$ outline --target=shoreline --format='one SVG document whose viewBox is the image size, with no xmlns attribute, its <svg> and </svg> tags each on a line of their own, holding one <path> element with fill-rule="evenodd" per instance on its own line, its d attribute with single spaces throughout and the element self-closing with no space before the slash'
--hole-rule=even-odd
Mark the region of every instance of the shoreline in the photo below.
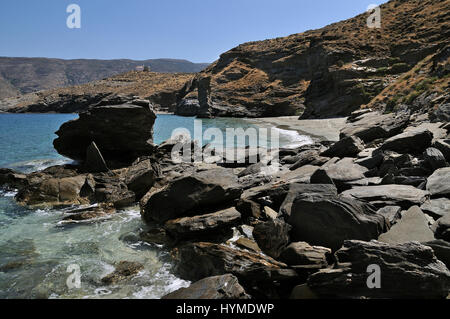
<svg viewBox="0 0 450 319">
<path fill-rule="evenodd" d="M 255 118 L 245 119 L 250 123 L 263 126 L 264 127 L 274 127 L 285 130 L 295 131 L 302 135 L 310 136 L 315 142 L 326 141 L 331 141 L 335 142 L 339 141 L 340 130 L 344 127 L 347 119 L 346 117 L 340 118 L 322 119 L 300 120 L 299 121 L 298 116 L 285 116 L 281 117 Z"/>
</svg>

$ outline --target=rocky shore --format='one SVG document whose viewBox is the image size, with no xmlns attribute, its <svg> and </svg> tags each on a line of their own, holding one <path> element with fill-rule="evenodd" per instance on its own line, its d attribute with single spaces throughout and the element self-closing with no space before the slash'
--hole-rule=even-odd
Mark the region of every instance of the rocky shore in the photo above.
<svg viewBox="0 0 450 319">
<path fill-rule="evenodd" d="M 152 141 L 152 128 L 156 115 L 149 101 L 136 100 L 123 104 L 112 101 L 91 107 L 76 120 L 63 124 L 54 143 L 58 152 L 75 160 L 76 164 L 51 167 L 39 172 L 26 175 L 7 169 L 0 169 L 0 186 L 19 190 L 16 199 L 19 204 L 34 207 L 59 207 L 83 205 L 70 212 L 64 222 L 73 223 L 101 218 L 116 213 L 116 209 L 139 204 L 147 229 L 138 235 L 143 240 L 160 245 L 171 251 L 175 275 L 194 283 L 164 298 L 387 298 L 446 298 L 450 291 L 450 139 L 448 122 L 431 122 L 427 115 L 404 112 L 385 114 L 369 110 L 355 111 L 343 124 L 336 142 L 326 139 L 294 149 L 279 149 L 277 170 L 264 168 L 275 163 L 261 155 L 258 164 L 250 163 L 247 151 L 245 160 L 224 161 L 224 155 L 216 153 L 214 163 L 176 162 L 171 155 L 175 145 L 183 145 L 193 149 L 200 146 L 182 137 L 155 146 Z M 111 283 L 136 274 L 142 266 L 124 261 L 104 282 Z M 372 289 L 366 284 L 373 264 L 380 268 L 382 286 Z"/>
</svg>

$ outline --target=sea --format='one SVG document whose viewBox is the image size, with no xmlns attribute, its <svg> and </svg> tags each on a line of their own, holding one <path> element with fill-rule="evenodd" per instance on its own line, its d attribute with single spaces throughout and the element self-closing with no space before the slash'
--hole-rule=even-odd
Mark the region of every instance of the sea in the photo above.
<svg viewBox="0 0 450 319">
<path fill-rule="evenodd" d="M 169 251 L 162 246 L 141 241 L 139 235 L 146 227 L 141 219 L 138 206 L 122 210 L 108 218 L 89 223 L 82 223 L 70 226 L 59 223 L 68 209 L 31 209 L 17 205 L 14 199 L 15 191 L 0 189 L 0 299 L 134 299 L 157 299 L 179 288 L 189 286 L 190 282 L 180 279 L 173 274 Z M 52 143 L 56 137 L 55 133 L 63 123 L 77 118 L 77 114 L 0 114 L 0 167 L 11 168 L 21 172 L 28 173 L 71 162 L 71 160 L 60 155 L 54 149 Z M 166 114 L 162 114 L 157 117 L 154 127 L 154 143 L 158 144 L 170 138 L 177 130 L 182 129 L 194 136 L 195 129 L 205 132 L 210 128 L 218 129 L 225 133 L 228 128 L 259 128 L 244 119 L 225 118 L 197 120 L 192 117 L 182 117 Z M 104 285 L 100 279 L 115 270 L 114 265 L 121 261 L 139 262 L 144 265 L 144 269 L 130 279 L 111 285 Z M 308 136 L 303 136 L 293 131 L 277 129 L 279 134 L 279 147 L 295 147 L 313 142 Z M 211 142 L 207 139 L 201 141 L 202 145 Z"/>
</svg>

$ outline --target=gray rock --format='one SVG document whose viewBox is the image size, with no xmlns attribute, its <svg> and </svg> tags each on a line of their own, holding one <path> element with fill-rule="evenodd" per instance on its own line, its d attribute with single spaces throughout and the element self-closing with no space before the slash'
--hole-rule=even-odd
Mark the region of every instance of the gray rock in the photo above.
<svg viewBox="0 0 450 319">
<path fill-rule="evenodd" d="M 134 192 L 136 196 L 136 200 L 140 200 L 151 188 L 155 183 L 157 179 L 161 174 L 160 170 L 157 164 L 152 162 L 152 160 L 148 159 L 144 159 L 134 162 L 131 167 L 126 168 L 123 174 L 124 181 L 128 188 L 130 190 Z"/>
<path fill-rule="evenodd" d="M 330 176 L 328 175 L 326 170 L 322 169 L 319 169 L 311 176 L 310 181 L 311 184 L 329 184 L 334 185 L 334 183 Z"/>
<path fill-rule="evenodd" d="M 394 245 L 375 241 L 368 242 L 358 241 L 346 241 L 343 247 L 335 254 L 337 263 L 334 269 L 324 269 L 310 276 L 307 283 L 311 290 L 322 297 L 333 297 L 356 298 L 366 297 L 371 298 L 446 298 L 450 287 L 450 273 L 445 264 L 438 260 L 431 248 L 415 242 Z M 381 275 L 381 289 L 370 289 L 367 284 L 369 274 L 367 270 L 370 265 L 376 265 L 380 267 Z"/>
<path fill-rule="evenodd" d="M 342 158 L 347 157 L 354 157 L 364 149 L 364 145 L 363 141 L 359 138 L 355 136 L 349 136 L 332 145 L 329 149 L 319 155 L 326 157 L 338 157 Z"/>
<path fill-rule="evenodd" d="M 365 173 L 369 170 L 364 167 L 354 163 L 352 158 L 345 158 L 335 163 L 328 166 L 324 168 L 327 174 L 339 190 L 344 190 L 350 188 L 349 185 L 352 186 L 351 182 L 365 179 Z"/>
<path fill-rule="evenodd" d="M 437 195 L 444 196 L 450 196 L 450 167 L 445 167 L 447 168 L 442 168 L 437 170 L 428 178 L 426 188 L 431 194 L 433 196 Z"/>
<path fill-rule="evenodd" d="M 223 299 L 250 299 L 250 296 L 246 294 L 245 290 L 239 283 L 237 278 L 229 273 L 224 275 L 205 278 L 199 281 L 194 283 L 187 288 L 182 288 L 161 298 L 164 299 L 175 299 L 179 300 L 200 299 L 214 300 Z"/>
<path fill-rule="evenodd" d="M 413 131 L 406 131 L 400 134 L 387 139 L 381 147 L 382 150 L 388 150 L 397 152 L 402 154 L 409 153 L 421 153 L 430 146 L 433 139 L 433 134 L 429 130 L 419 131 Z"/>
<path fill-rule="evenodd" d="M 448 166 L 448 164 L 446 161 L 444 156 L 441 151 L 435 148 L 431 147 L 424 152 L 424 159 L 427 165 L 432 168 L 433 171 Z"/>
<path fill-rule="evenodd" d="M 290 239 L 289 233 L 292 227 L 281 220 L 277 219 L 275 220 L 270 220 L 266 222 L 255 224 L 253 232 L 253 236 L 256 242 L 263 252 L 272 257 L 276 259 L 278 258 L 280 254 L 289 243 Z"/>
<path fill-rule="evenodd" d="M 412 206 L 408 211 L 403 214 L 401 219 L 386 233 L 381 235 L 378 240 L 384 242 L 394 244 L 400 244 L 412 241 L 424 242 L 433 240 L 434 236 L 433 233 L 428 225 L 428 221 L 425 215 L 418 206 Z"/>
<path fill-rule="evenodd" d="M 450 162 L 450 140 L 440 139 L 436 140 L 435 140 L 433 144 L 433 147 L 441 151 L 441 152 L 444 156 L 447 162 Z"/>
<path fill-rule="evenodd" d="M 231 230 L 232 227 L 238 224 L 241 219 L 241 214 L 234 208 L 222 210 L 214 213 L 191 217 L 185 217 L 173 220 L 170 220 L 165 223 L 165 229 L 172 235 L 177 238 L 189 238 L 210 235 L 217 235 L 224 231 Z"/>
<path fill-rule="evenodd" d="M 331 255 L 331 249 L 323 247 L 317 246 L 312 246 L 305 242 L 296 242 L 291 244 L 284 249 L 280 255 L 280 260 L 291 266 L 304 265 L 316 267 L 317 269 L 324 268 L 328 266 L 328 260 Z"/>
<path fill-rule="evenodd" d="M 388 114 L 381 114 L 377 112 L 371 112 L 358 116 L 353 122 L 347 123 L 346 127 L 342 128 L 340 136 L 342 138 L 354 135 L 357 136 L 367 143 L 377 139 L 390 137 L 400 133 L 406 126 L 409 120 L 409 116 L 406 114 L 396 114 L 392 113 Z"/>
<path fill-rule="evenodd" d="M 308 164 L 312 165 L 316 165 L 318 166 L 322 165 L 330 159 L 326 157 L 319 156 L 319 150 L 306 150 L 297 155 L 295 163 L 290 167 L 290 170 L 294 170 Z"/>
<path fill-rule="evenodd" d="M 450 243 L 446 241 L 442 240 L 435 240 L 431 241 L 422 243 L 424 245 L 432 248 L 437 258 L 445 264 L 450 270 Z"/>
<path fill-rule="evenodd" d="M 377 213 L 383 215 L 390 223 L 390 225 L 394 225 L 401 217 L 401 214 L 402 210 L 400 206 L 387 206 L 378 210 Z"/>
<path fill-rule="evenodd" d="M 450 199 L 444 198 L 439 198 L 435 199 L 432 199 L 425 202 L 421 207 L 422 211 L 434 217 L 439 218 L 443 217 L 446 214 L 450 213 Z"/>
<path fill-rule="evenodd" d="M 434 233 L 434 235 L 436 239 L 441 239 L 450 242 L 450 214 L 446 214 L 446 215 L 437 220 L 432 226 L 432 229 Z"/>
<path fill-rule="evenodd" d="M 333 195 L 309 194 L 299 194 L 293 201 L 290 214 L 288 221 L 293 227 L 291 234 L 292 239 L 298 241 L 305 241 L 312 245 L 324 246 L 336 250 L 341 247 L 344 240 L 350 239 L 371 240 L 379 237 L 379 235 L 388 230 L 388 223 L 383 215 L 379 215 L 368 205 L 360 201 L 348 198 L 341 198 Z"/>
<path fill-rule="evenodd" d="M 147 194 L 141 202 L 141 214 L 146 222 L 156 221 L 161 222 L 187 216 L 198 215 L 200 211 L 211 212 L 219 206 L 223 204 L 230 204 L 234 200 L 240 197 L 242 190 L 237 183 L 237 178 L 229 169 L 211 169 L 180 177 L 170 181 L 168 185 Z"/>
<path fill-rule="evenodd" d="M 312 194 L 310 195 L 320 194 L 324 195 L 337 196 L 337 190 L 335 186 L 330 184 L 303 184 L 295 183 L 289 186 L 289 190 L 285 196 L 284 200 L 280 208 L 280 212 L 282 216 L 289 217 L 291 213 L 291 210 L 293 202 L 298 196 L 303 195 Z"/>
<path fill-rule="evenodd" d="M 400 206 L 403 208 L 407 209 L 413 205 L 420 205 L 425 202 L 429 193 L 411 186 L 399 185 L 381 185 L 379 186 L 365 186 L 353 188 L 342 193 L 343 197 L 353 198 L 367 201 L 380 208 L 388 205 L 393 206 Z"/>
<path fill-rule="evenodd" d="M 186 244 L 174 250 L 172 254 L 175 260 L 175 273 L 183 279 L 193 281 L 197 281 L 206 277 L 228 274 L 232 274 L 237 277 L 240 283 L 254 298 L 255 294 L 264 297 L 280 297 L 272 290 L 276 282 L 284 284 L 288 283 L 294 286 L 298 283 L 297 279 L 298 275 L 293 269 L 287 269 L 287 265 L 276 261 L 270 257 L 257 253 L 242 250 L 219 244 L 200 242 Z"/>
</svg>

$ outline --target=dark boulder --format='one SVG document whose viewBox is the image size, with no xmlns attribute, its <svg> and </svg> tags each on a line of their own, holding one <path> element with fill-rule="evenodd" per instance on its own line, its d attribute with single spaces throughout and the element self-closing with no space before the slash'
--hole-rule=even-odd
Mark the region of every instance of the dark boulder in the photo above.
<svg viewBox="0 0 450 319">
<path fill-rule="evenodd" d="M 441 239 L 450 242 L 450 214 L 446 214 L 446 215 L 437 220 L 432 226 L 432 229 L 435 235 L 436 240 L 437 239 Z"/>
<path fill-rule="evenodd" d="M 18 189 L 23 187 L 28 184 L 27 177 L 25 174 L 22 174 L 13 170 L 5 168 L 0 168 L 0 187 L 4 187 Z"/>
<path fill-rule="evenodd" d="M 327 157 L 338 157 L 342 158 L 347 157 L 354 157 L 364 149 L 364 145 L 363 141 L 359 138 L 355 136 L 349 136 L 332 145 L 329 149 L 321 153 L 320 156 Z"/>
<path fill-rule="evenodd" d="M 86 158 L 84 162 L 84 168 L 89 172 L 96 173 L 101 172 L 105 172 L 109 171 L 108 167 L 100 151 L 94 141 L 88 146 L 88 147 L 86 151 Z"/>
<path fill-rule="evenodd" d="M 129 167 L 125 169 L 123 175 L 124 183 L 127 185 L 128 189 L 134 192 L 136 196 L 136 200 L 140 200 L 151 188 L 155 183 L 157 179 L 161 174 L 158 164 L 150 159 L 139 159 Z"/>
<path fill-rule="evenodd" d="M 331 249 L 323 247 L 317 246 L 312 246 L 305 242 L 296 242 L 291 244 L 284 249 L 280 255 L 279 260 L 291 266 L 309 266 L 313 267 L 317 269 L 324 268 L 328 266 L 328 262 L 331 256 Z"/>
<path fill-rule="evenodd" d="M 152 143 L 153 133 L 153 126 L 156 116 L 152 108 L 148 106 L 142 106 L 130 104 L 125 104 L 121 105 L 108 105 L 92 107 L 87 111 L 80 114 L 78 119 L 64 123 L 56 133 L 58 137 L 53 143 L 55 148 L 60 154 L 75 160 L 82 162 L 86 159 L 88 146 L 94 141 L 100 150 L 108 166 L 115 168 L 114 166 L 125 166 L 130 164 L 139 156 L 152 154 L 154 147 Z"/>
<path fill-rule="evenodd" d="M 290 239 L 289 233 L 292 227 L 280 219 L 270 220 L 266 222 L 255 224 L 253 232 L 253 236 L 256 242 L 263 252 L 272 257 L 276 259 L 278 258 L 280 254 L 289 243 Z"/>
<path fill-rule="evenodd" d="M 429 147 L 424 153 L 424 158 L 425 162 L 433 171 L 438 169 L 440 168 L 447 167 L 448 165 L 444 156 L 441 151 L 435 148 Z"/>
<path fill-rule="evenodd" d="M 428 178 L 426 188 L 431 194 L 433 196 L 450 196 L 450 167 L 445 167 L 447 168 L 442 168 L 437 170 Z"/>
<path fill-rule="evenodd" d="M 422 243 L 424 245 L 432 248 L 437 258 L 445 264 L 450 270 L 450 244 L 448 241 L 440 240 L 435 240 L 431 241 Z"/>
<path fill-rule="evenodd" d="M 333 297 L 356 298 L 366 297 L 371 298 L 446 298 L 450 288 L 450 272 L 444 264 L 436 258 L 431 248 L 415 242 L 393 245 L 374 241 L 370 242 L 356 241 L 346 241 L 341 249 L 335 253 L 337 263 L 334 269 L 323 269 L 309 277 L 308 284 L 312 291 L 323 297 Z M 369 288 L 367 282 L 371 274 L 368 270 L 370 265 L 377 265 L 381 272 L 381 289 Z"/>
<path fill-rule="evenodd" d="M 185 175 L 170 181 L 167 185 L 160 189 L 152 190 L 144 198 L 141 202 L 141 214 L 146 222 L 156 221 L 163 222 L 181 217 L 192 216 L 213 211 L 225 204 L 231 204 L 240 197 L 242 190 L 237 182 L 237 178 L 231 170 L 219 168 L 194 173 L 189 175 Z"/>
<path fill-rule="evenodd" d="M 300 284 L 297 279 L 298 275 L 294 270 L 288 269 L 286 265 L 259 253 L 255 253 L 241 250 L 220 244 L 216 244 L 203 242 L 191 243 L 177 248 L 172 252 L 175 259 L 175 273 L 185 280 L 196 281 L 207 277 L 228 274 L 232 274 L 237 277 L 240 283 L 251 296 L 270 298 L 279 297 L 276 286 L 280 283 L 284 283 L 285 286 Z"/>
<path fill-rule="evenodd" d="M 433 133 L 428 130 L 421 131 L 412 130 L 406 131 L 398 135 L 392 137 L 386 140 L 380 148 L 385 151 L 388 150 L 397 152 L 403 154 L 408 153 L 419 154 L 429 147 L 430 147 L 433 139 Z"/>
<path fill-rule="evenodd" d="M 340 137 L 343 138 L 354 135 L 360 138 L 366 143 L 377 139 L 390 137 L 399 134 L 407 125 L 409 121 L 409 115 L 406 113 L 399 113 L 381 114 L 377 112 L 369 112 L 359 116 L 347 124 L 341 131 Z"/>
<path fill-rule="evenodd" d="M 441 151 L 441 152 L 444 156 L 446 160 L 446 161 L 450 163 L 450 140 L 439 139 L 435 141 L 434 140 L 433 147 L 435 148 Z"/>
<path fill-rule="evenodd" d="M 164 299 L 172 299 L 183 300 L 196 299 L 198 300 L 203 299 L 211 300 L 224 299 L 222 300 L 231 299 L 235 300 L 238 299 L 250 299 L 250 296 L 246 294 L 245 290 L 239 283 L 237 278 L 230 274 L 224 274 L 226 275 L 218 276 L 208 277 L 194 283 L 187 288 L 181 288 L 161 298 Z"/>
<path fill-rule="evenodd" d="M 350 239 L 369 240 L 378 238 L 379 235 L 388 230 L 389 226 L 384 216 L 376 214 L 375 210 L 368 205 L 357 200 L 330 195 L 312 194 L 299 194 L 293 201 L 290 214 L 288 221 L 293 227 L 291 234 L 292 240 L 304 241 L 312 245 L 324 246 L 336 250 L 341 247 L 344 240 Z"/>
<path fill-rule="evenodd" d="M 222 233 L 231 231 L 231 228 L 239 223 L 241 219 L 241 214 L 234 208 L 222 210 L 214 213 L 191 217 L 185 217 L 167 221 L 164 226 L 167 232 L 178 239 L 183 238 L 193 238 L 198 239 L 199 237 L 204 238 L 204 236 L 213 235 L 214 237 L 218 236 Z"/>
</svg>

